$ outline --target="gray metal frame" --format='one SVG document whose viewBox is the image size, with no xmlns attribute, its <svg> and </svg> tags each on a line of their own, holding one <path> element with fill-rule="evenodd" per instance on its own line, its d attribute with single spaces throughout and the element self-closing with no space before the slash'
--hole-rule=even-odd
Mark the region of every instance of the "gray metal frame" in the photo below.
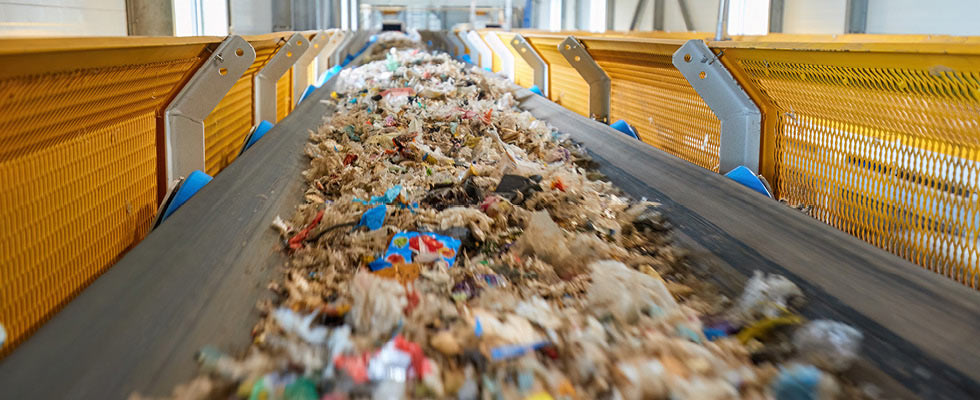
<svg viewBox="0 0 980 400">
<path fill-rule="evenodd" d="M 326 45 L 322 53 L 322 62 L 319 57 L 317 63 L 316 78 L 319 79 L 332 65 L 331 60 L 337 50 L 344 41 L 348 33 L 344 31 L 335 30 Z"/>
<path fill-rule="evenodd" d="M 454 48 L 454 52 L 453 57 L 461 60 L 462 55 L 467 53 L 466 45 L 460 39 L 454 32 L 450 30 L 445 32 L 444 37 L 452 44 Z"/>
<path fill-rule="evenodd" d="M 232 34 L 219 45 L 174 98 L 167 107 L 164 113 L 166 174 L 167 185 L 182 176 L 186 177 L 193 170 L 205 170 L 205 131 L 204 120 L 220 102 L 228 92 L 254 62 L 256 55 L 254 48 L 244 38 Z"/>
<path fill-rule="evenodd" d="M 324 31 L 320 31 L 313 36 L 309 41 L 309 48 L 298 58 L 293 66 L 293 103 L 297 104 L 309 84 L 309 70 L 308 66 L 314 61 L 316 57 L 326 51 L 326 46 L 329 40 L 329 35 Z"/>
<path fill-rule="evenodd" d="M 341 64 L 343 60 L 347 53 L 346 52 L 347 49 L 354 40 L 358 32 L 348 31 L 343 31 L 345 35 L 340 43 L 330 57 L 330 65 L 333 66 Z"/>
<path fill-rule="evenodd" d="M 608 123 L 610 111 L 611 80 L 601 67 L 596 63 L 587 50 L 574 36 L 567 36 L 558 46 L 558 50 L 585 80 L 589 85 L 589 110 L 590 118 L 604 123 Z"/>
<path fill-rule="evenodd" d="M 514 38 L 510 42 L 511 46 L 515 49 L 528 64 L 532 68 L 534 77 L 533 79 L 534 83 L 542 92 L 545 97 L 549 96 L 550 90 L 548 81 L 549 75 L 549 65 L 545 61 L 523 36 L 519 34 L 515 34 Z"/>
<path fill-rule="evenodd" d="M 721 122 L 720 149 L 720 161 L 719 172 L 725 173 L 738 166 L 743 165 L 758 174 L 761 140 L 761 114 L 760 110 L 720 61 L 721 54 L 715 54 L 702 40 L 696 39 L 688 41 L 675 52 L 672 58 L 673 65 L 680 71 Z"/>
<path fill-rule="evenodd" d="M 867 33 L 867 21 L 869 4 L 868 0 L 847 0 L 845 22 L 846 26 L 845 33 Z"/>
<path fill-rule="evenodd" d="M 275 123 L 277 114 L 276 83 L 295 63 L 309 48 L 309 41 L 301 33 L 294 33 L 276 52 L 266 64 L 254 77 L 253 98 L 253 125 L 258 125 L 263 119 Z"/>
</svg>

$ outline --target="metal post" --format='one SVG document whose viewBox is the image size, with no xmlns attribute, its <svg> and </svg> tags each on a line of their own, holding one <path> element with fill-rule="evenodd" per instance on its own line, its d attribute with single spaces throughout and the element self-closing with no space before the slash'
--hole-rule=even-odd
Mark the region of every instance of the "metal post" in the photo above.
<svg viewBox="0 0 980 400">
<path fill-rule="evenodd" d="M 678 0 L 678 6 L 682 16 L 685 26 L 686 31 L 695 31 L 693 24 L 687 4 L 686 0 Z"/>
<path fill-rule="evenodd" d="M 783 32 L 784 12 L 784 0 L 770 0 L 769 19 L 769 33 L 779 33 Z"/>
<path fill-rule="evenodd" d="M 300 33 L 294 33 L 254 77 L 253 96 L 253 125 L 258 125 L 261 121 L 266 120 L 273 123 L 277 123 L 277 100 L 276 83 L 309 48 L 309 44 L 306 38 Z"/>
<path fill-rule="evenodd" d="M 845 21 L 846 22 L 845 33 L 867 33 L 868 0 L 847 0 L 846 18 Z"/>
<path fill-rule="evenodd" d="M 719 59 L 722 54 L 716 54 L 701 40 L 689 40 L 673 54 L 672 63 L 678 69 L 721 122 L 720 151 L 720 159 L 719 172 L 726 173 L 741 164 L 758 174 L 761 142 L 761 113 L 758 107 L 746 93 Z"/>
<path fill-rule="evenodd" d="M 605 24 L 605 30 L 610 31 L 615 30 L 615 0 L 606 0 L 605 11 L 605 15 L 606 19 Z"/>
<path fill-rule="evenodd" d="M 715 40 L 718 41 L 725 39 L 727 36 L 727 23 L 729 8 L 730 0 L 719 0 L 719 6 L 717 23 L 716 28 Z"/>
<path fill-rule="evenodd" d="M 166 178 L 168 184 L 181 177 L 185 177 L 195 170 L 205 171 L 205 131 L 204 120 L 219 103 L 252 64 L 256 56 L 254 48 L 241 36 L 233 35 L 224 40 L 194 74 L 165 109 L 165 123 Z"/>
<path fill-rule="evenodd" d="M 558 45 L 558 50 L 585 80 L 589 85 L 589 108 L 590 118 L 604 123 L 608 123 L 610 107 L 611 80 L 601 67 L 597 64 L 582 44 L 574 36 L 569 36 Z"/>
<path fill-rule="evenodd" d="M 630 31 L 636 30 L 643 10 L 648 0 L 639 0 L 635 8 L 630 27 Z"/>
<path fill-rule="evenodd" d="M 653 11 L 653 31 L 661 31 L 665 30 L 665 0 L 654 0 Z M 683 17 L 683 11 L 682 14 Z"/>
<path fill-rule="evenodd" d="M 545 97 L 549 97 L 549 85 L 548 81 L 549 73 L 549 66 L 538 53 L 523 36 L 519 34 L 515 34 L 514 38 L 510 41 L 511 45 L 531 67 L 534 75 L 533 82 L 542 92 Z"/>
</svg>

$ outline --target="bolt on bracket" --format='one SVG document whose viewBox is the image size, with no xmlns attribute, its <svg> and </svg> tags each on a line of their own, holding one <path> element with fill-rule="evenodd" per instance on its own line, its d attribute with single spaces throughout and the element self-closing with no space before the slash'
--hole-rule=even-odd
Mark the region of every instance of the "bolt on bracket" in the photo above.
<svg viewBox="0 0 980 400">
<path fill-rule="evenodd" d="M 549 97 L 549 86 L 548 82 L 549 72 L 549 67 L 547 63 L 521 34 L 515 34 L 513 39 L 510 42 L 511 46 L 515 49 L 533 70 L 533 84 L 539 88 L 545 97 Z"/>
<path fill-rule="evenodd" d="M 309 41 L 301 33 L 294 33 L 279 49 L 254 77 L 253 102 L 254 111 L 253 125 L 258 125 L 261 121 L 266 120 L 273 123 L 277 123 L 277 96 L 276 85 L 279 80 L 309 48 Z"/>
<path fill-rule="evenodd" d="M 722 54 L 716 54 L 701 40 L 688 40 L 673 54 L 672 63 L 682 74 L 721 122 L 720 143 L 720 157 L 719 172 L 724 174 L 741 165 L 745 166 L 758 174 L 761 143 L 761 111 L 719 59 Z"/>
<path fill-rule="evenodd" d="M 256 52 L 249 42 L 237 35 L 231 35 L 219 44 L 208 59 L 197 70 L 166 108 L 164 121 L 165 135 L 166 181 L 168 185 L 181 177 L 186 177 L 194 170 L 205 171 L 205 129 L 204 120 L 220 102 L 253 63 L 256 57 Z"/>
<path fill-rule="evenodd" d="M 582 44 L 574 36 L 569 36 L 558 45 L 558 50 L 570 64 L 589 85 L 589 110 L 590 118 L 608 124 L 610 109 L 611 80 L 601 67 L 597 64 Z"/>
</svg>

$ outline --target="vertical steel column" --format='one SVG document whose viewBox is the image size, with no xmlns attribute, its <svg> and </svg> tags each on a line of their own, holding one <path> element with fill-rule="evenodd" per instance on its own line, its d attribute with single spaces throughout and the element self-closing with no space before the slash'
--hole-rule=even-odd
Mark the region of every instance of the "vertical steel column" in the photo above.
<svg viewBox="0 0 980 400">
<path fill-rule="evenodd" d="M 717 55 L 701 40 L 689 40 L 673 54 L 672 63 L 684 76 L 721 122 L 720 151 L 720 173 L 726 173 L 742 164 L 757 174 L 759 170 L 759 164 L 761 140 L 761 113 L 759 109 L 718 58 L 722 55 Z"/>
<path fill-rule="evenodd" d="M 569 36 L 558 45 L 558 50 L 585 80 L 589 85 L 589 108 L 590 118 L 605 123 L 609 123 L 610 105 L 611 80 L 601 67 L 597 64 L 582 44 L 574 36 Z"/>
<path fill-rule="evenodd" d="M 545 97 L 549 97 L 549 66 L 544 60 L 523 36 L 519 34 L 515 34 L 514 38 L 510 41 L 511 45 L 532 68 L 534 75 L 533 81 L 535 86 L 537 86 Z"/>
<path fill-rule="evenodd" d="M 846 26 L 845 33 L 867 33 L 868 0 L 847 0 L 846 18 L 845 20 Z"/>
<path fill-rule="evenodd" d="M 784 0 L 770 0 L 769 19 L 769 33 L 779 33 L 783 32 L 784 12 L 784 7 L 785 5 Z"/>
<path fill-rule="evenodd" d="M 234 35 L 224 40 L 194 74 L 165 109 L 164 132 L 167 185 L 180 177 L 186 177 L 195 170 L 205 170 L 205 131 L 204 120 L 218 104 L 252 64 L 256 56 L 254 48 L 242 37 Z"/>
<path fill-rule="evenodd" d="M 298 58 L 304 54 L 309 48 L 309 44 L 307 40 L 302 34 L 294 33 L 272 57 L 260 71 L 254 76 L 253 101 L 253 124 L 257 125 L 264 120 L 274 123 L 277 122 L 277 97 L 276 85 L 278 80 L 291 68 Z"/>
</svg>

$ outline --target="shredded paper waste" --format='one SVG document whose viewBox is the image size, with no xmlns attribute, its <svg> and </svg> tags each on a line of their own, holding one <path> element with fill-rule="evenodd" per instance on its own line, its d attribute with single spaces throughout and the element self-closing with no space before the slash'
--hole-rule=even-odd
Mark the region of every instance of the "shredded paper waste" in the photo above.
<svg viewBox="0 0 980 400">
<path fill-rule="evenodd" d="M 511 82 L 454 60 L 447 55 L 427 52 L 407 35 L 388 34 L 380 36 L 365 65 L 342 71 L 329 100 L 336 109 L 311 136 L 305 151 L 311 162 L 302 176 L 309 185 L 293 216 L 269 222 L 282 236 L 282 251 L 289 256 L 282 279 L 269 285 L 277 299 L 257 304 L 263 316 L 251 333 L 254 342 L 248 350 L 207 347 L 198 351 L 199 377 L 173 390 L 175 398 L 320 399 L 452 398 L 457 399 L 812 399 L 853 398 L 840 374 L 857 357 L 862 333 L 837 321 L 806 321 L 798 312 L 804 293 L 786 277 L 756 273 L 737 300 L 730 300 L 690 268 L 692 260 L 672 242 L 670 220 L 655 203 L 630 198 L 606 181 L 583 149 L 517 106 Z"/>
</svg>

